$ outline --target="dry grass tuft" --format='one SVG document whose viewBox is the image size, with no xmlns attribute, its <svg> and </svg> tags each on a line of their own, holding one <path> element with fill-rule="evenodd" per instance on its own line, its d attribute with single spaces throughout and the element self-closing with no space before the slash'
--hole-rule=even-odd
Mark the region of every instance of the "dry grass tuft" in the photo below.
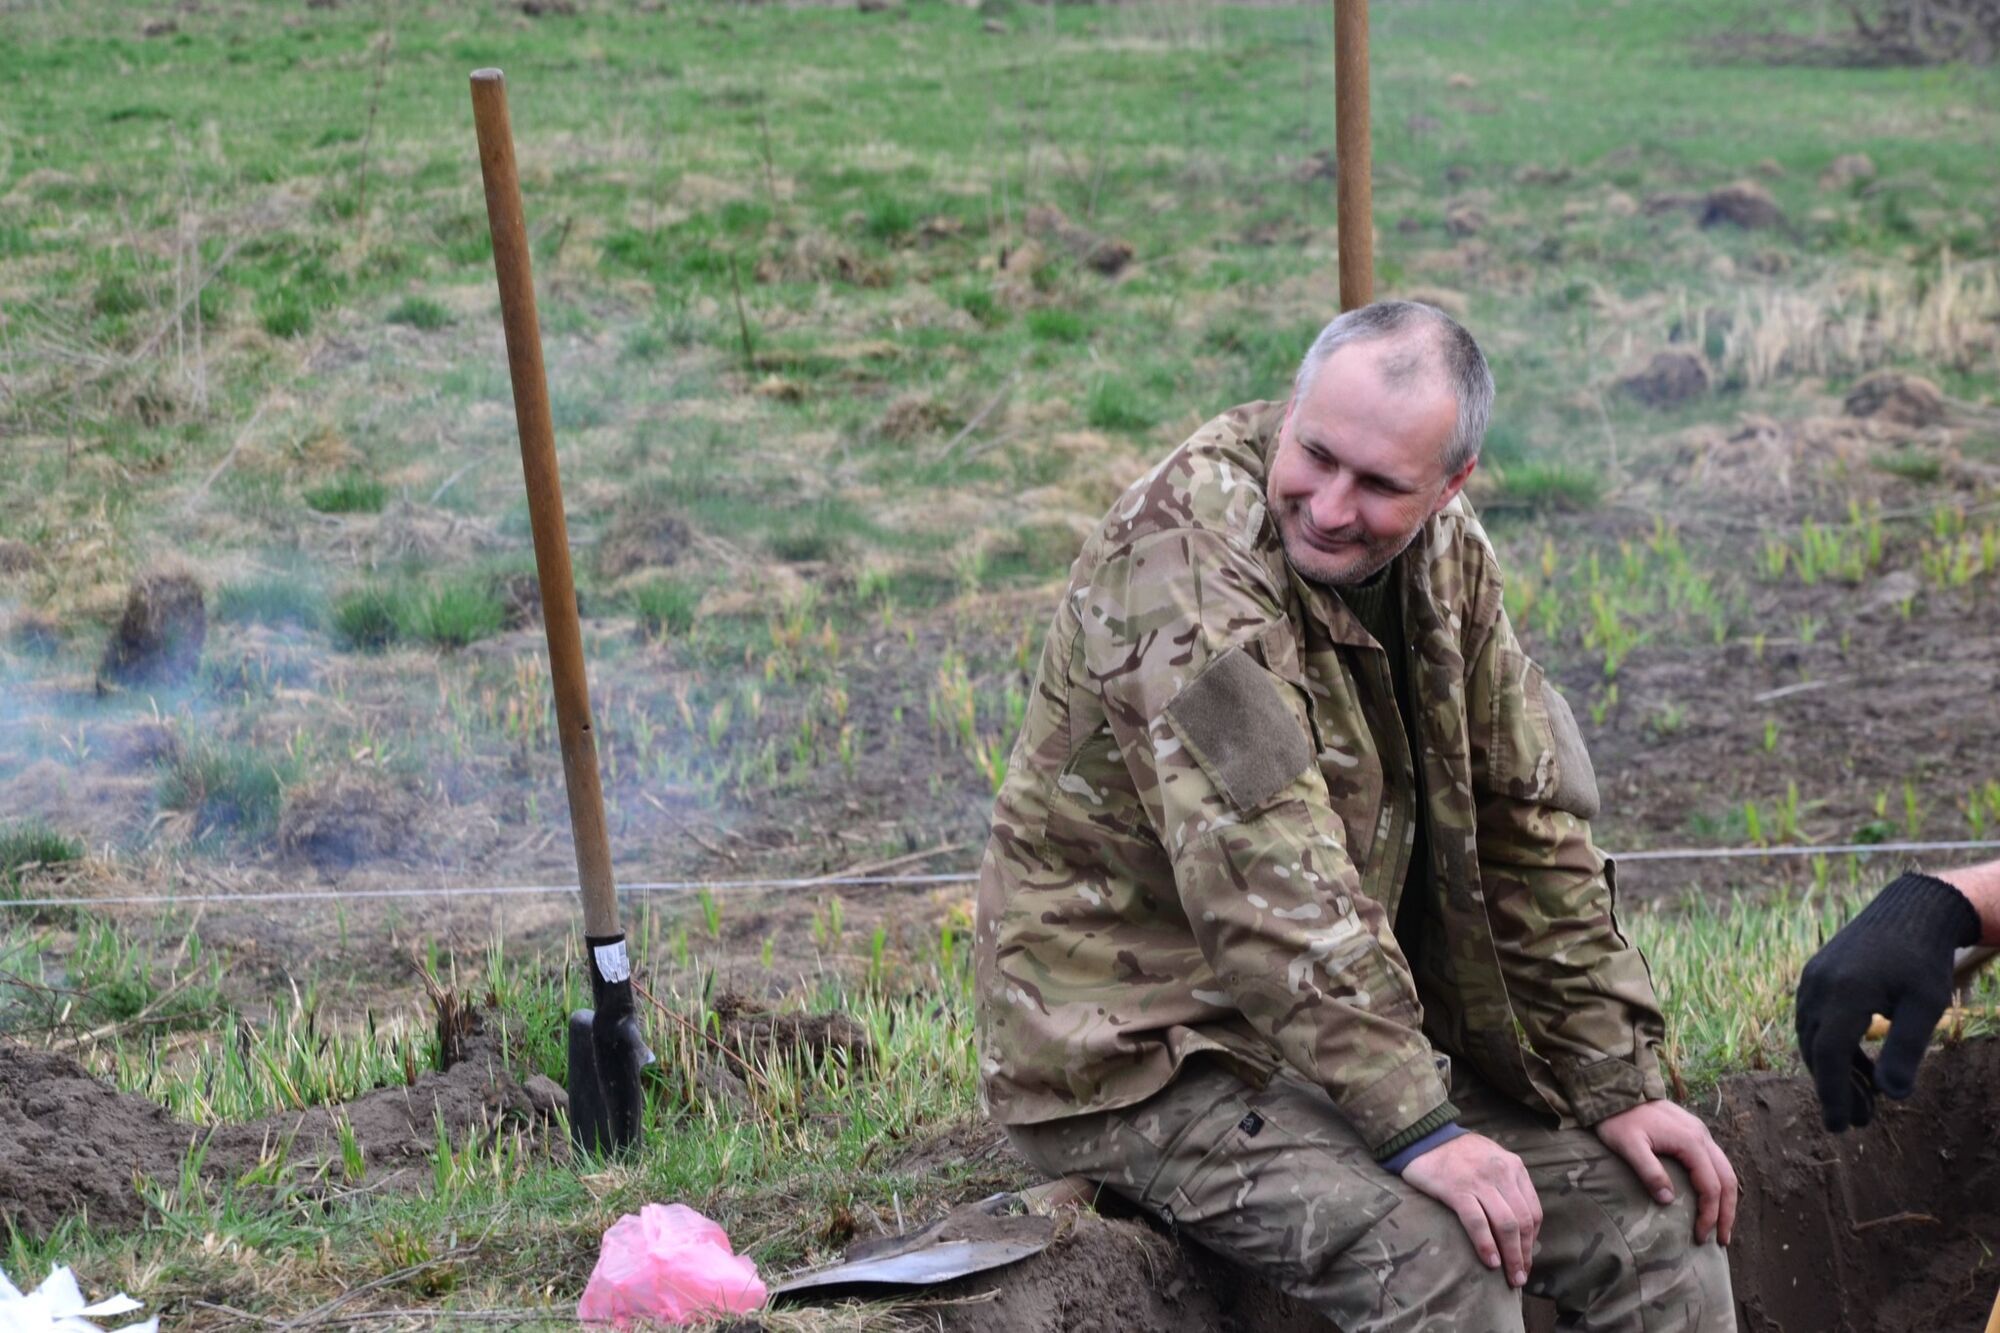
<svg viewBox="0 0 2000 1333">
<path fill-rule="evenodd" d="M 1965 368 L 2000 345 L 2000 268 L 1992 262 L 1956 263 L 1947 252 L 1934 269 L 1899 272 L 1867 270 L 1834 274 L 1806 286 L 1743 288 L 1722 339 L 1718 367 L 1725 378 L 1739 377 L 1746 387 L 1757 388 L 1794 376 L 1857 374 L 1897 360 Z"/>
</svg>

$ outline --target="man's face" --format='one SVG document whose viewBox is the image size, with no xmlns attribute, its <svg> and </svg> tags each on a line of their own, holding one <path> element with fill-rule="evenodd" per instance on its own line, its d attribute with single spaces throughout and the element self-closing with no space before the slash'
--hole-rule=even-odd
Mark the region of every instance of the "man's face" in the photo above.
<svg viewBox="0 0 2000 1333">
<path fill-rule="evenodd" d="M 1267 481 L 1267 497 L 1291 564 L 1313 582 L 1340 585 L 1362 582 L 1389 564 L 1411 541 L 1425 520 L 1451 501 L 1472 471 L 1472 462 L 1452 476 L 1443 472 L 1443 452 L 1456 422 L 1457 404 L 1449 387 L 1427 373 L 1394 390 L 1385 383 L 1378 363 L 1397 346 L 1388 339 L 1343 346 L 1324 362 L 1303 396 L 1295 396 L 1288 407 Z"/>
</svg>

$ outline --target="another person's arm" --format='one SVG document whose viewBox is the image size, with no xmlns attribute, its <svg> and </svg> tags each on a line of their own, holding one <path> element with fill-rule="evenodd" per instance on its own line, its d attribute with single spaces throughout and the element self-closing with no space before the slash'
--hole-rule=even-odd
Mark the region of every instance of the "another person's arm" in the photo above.
<svg viewBox="0 0 2000 1333">
<path fill-rule="evenodd" d="M 1936 877 L 1958 889 L 1972 905 L 1980 917 L 1982 932 L 1979 944 L 2000 947 L 2000 859 L 1980 865 L 1959 870 L 1940 872 Z"/>
<path fill-rule="evenodd" d="M 1937 874 L 1907 873 L 1891 883 L 1810 960 L 1801 974 L 1796 1001 L 1797 1034 L 1803 1060 L 1815 1080 L 1827 1129 L 1836 1131 L 1870 1122 L 1876 1089 L 1897 1100 L 1911 1093 L 1919 1064 L 1951 996 L 1956 950 L 1983 944 L 2000 944 L 2000 861 Z M 1880 1012 L 1892 1022 L 1878 1062 L 1860 1047 L 1873 1016 Z"/>
</svg>

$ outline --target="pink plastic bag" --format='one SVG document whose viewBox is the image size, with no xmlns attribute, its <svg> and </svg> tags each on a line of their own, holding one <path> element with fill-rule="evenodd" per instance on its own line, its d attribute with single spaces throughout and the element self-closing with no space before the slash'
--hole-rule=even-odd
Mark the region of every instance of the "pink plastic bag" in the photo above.
<svg viewBox="0 0 2000 1333">
<path fill-rule="evenodd" d="M 610 1322 L 623 1329 L 639 1318 L 671 1323 L 685 1323 L 702 1316 L 753 1311 L 765 1304 L 766 1290 L 751 1259 L 735 1255 L 724 1229 L 700 1213 L 681 1204 L 647 1204 L 638 1215 L 623 1215 L 603 1236 L 600 1255 L 578 1306 L 578 1319 L 587 1322 Z"/>
</svg>

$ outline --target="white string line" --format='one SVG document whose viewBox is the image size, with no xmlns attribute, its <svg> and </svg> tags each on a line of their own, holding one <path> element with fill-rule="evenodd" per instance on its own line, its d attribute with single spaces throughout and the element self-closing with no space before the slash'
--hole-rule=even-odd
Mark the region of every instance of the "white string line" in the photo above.
<svg viewBox="0 0 2000 1333">
<path fill-rule="evenodd" d="M 406 887 L 305 892 L 291 891 L 15 899 L 0 899 L 0 908 L 35 908 L 196 903 L 240 903 L 327 900 L 550 896 L 579 894 L 576 884 L 502 886 Z M 1611 858 L 1619 863 L 1778 858 L 1812 856 L 1976 851 L 2000 848 L 2000 840 L 1958 840 L 1719 848 L 1672 848 L 1627 852 Z M 635 881 L 617 885 L 619 894 L 683 893 L 704 890 L 795 890 L 838 887 L 889 887 L 963 884 L 975 882 L 979 876 L 969 872 L 904 875 L 861 875 L 755 879 Z"/>
</svg>

